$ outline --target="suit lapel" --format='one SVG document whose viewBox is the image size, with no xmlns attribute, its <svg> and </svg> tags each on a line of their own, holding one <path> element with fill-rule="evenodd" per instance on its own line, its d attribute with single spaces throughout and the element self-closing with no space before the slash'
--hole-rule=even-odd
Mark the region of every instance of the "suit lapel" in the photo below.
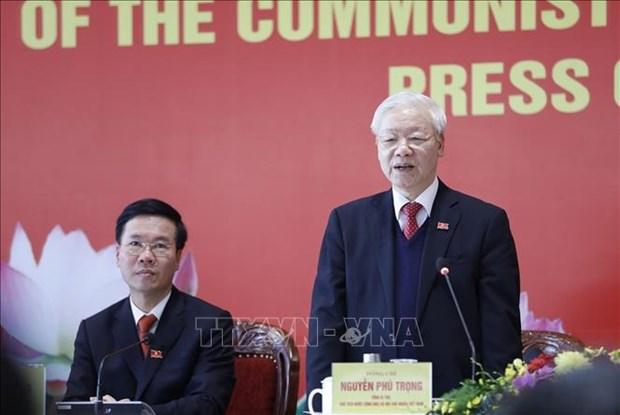
<svg viewBox="0 0 620 415">
<path fill-rule="evenodd" d="M 159 322 L 154 336 L 154 340 L 151 345 L 149 353 L 156 351 L 161 351 L 161 357 L 157 358 L 152 358 L 149 354 L 142 363 L 138 378 L 135 400 L 140 400 L 146 389 L 150 383 L 167 354 L 172 348 L 183 328 L 183 324 L 179 324 L 184 320 L 185 307 L 181 293 L 173 286 L 171 296 Z"/>
<path fill-rule="evenodd" d="M 372 202 L 368 215 L 369 227 L 376 254 L 377 263 L 383 287 L 383 292 L 388 315 L 394 315 L 394 243 L 392 230 L 394 226 L 393 223 L 394 214 L 392 190 L 379 194 Z"/>
<path fill-rule="evenodd" d="M 429 221 L 422 260 L 422 264 L 420 278 L 420 285 L 418 297 L 416 314 L 420 322 L 429 296 L 434 283 L 437 278 L 436 263 L 437 258 L 445 256 L 450 242 L 461 218 L 461 213 L 458 207 L 458 201 L 457 194 L 447 187 L 440 180 L 438 191 L 433 205 L 432 214 Z"/>
<path fill-rule="evenodd" d="M 138 335 L 128 297 L 123 305 L 119 309 L 115 316 L 112 329 L 113 336 L 115 337 L 115 343 L 116 351 L 138 341 Z M 142 356 L 140 347 L 137 346 L 123 353 L 123 357 L 135 377 L 138 378 L 142 365 Z"/>
</svg>

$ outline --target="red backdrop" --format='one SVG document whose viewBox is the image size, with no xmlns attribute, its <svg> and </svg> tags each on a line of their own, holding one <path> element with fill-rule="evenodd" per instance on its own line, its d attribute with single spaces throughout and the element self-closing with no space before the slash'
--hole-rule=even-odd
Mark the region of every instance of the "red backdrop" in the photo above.
<svg viewBox="0 0 620 415">
<path fill-rule="evenodd" d="M 38 256 L 48 232 L 58 223 L 66 230 L 83 229 L 97 250 L 112 243 L 114 218 L 127 203 L 142 197 L 160 197 L 181 210 L 189 228 L 189 243 L 200 277 L 198 295 L 228 309 L 237 317 L 306 317 L 320 242 L 329 210 L 338 204 L 389 188 L 378 164 L 369 125 L 375 106 L 392 91 L 414 87 L 440 101 L 448 114 L 447 153 L 440 163 L 440 177 L 450 186 L 499 204 L 508 211 L 520 258 L 522 284 L 537 315 L 563 319 L 565 329 L 592 344 L 620 347 L 620 289 L 619 54 L 620 2 L 537 2 L 532 4 L 497 2 L 416 3 L 356 2 L 283 3 L 185 2 L 154 3 L 101 1 L 49 2 L 1 1 L 1 256 L 7 262 L 15 224 L 22 223 Z"/>
</svg>

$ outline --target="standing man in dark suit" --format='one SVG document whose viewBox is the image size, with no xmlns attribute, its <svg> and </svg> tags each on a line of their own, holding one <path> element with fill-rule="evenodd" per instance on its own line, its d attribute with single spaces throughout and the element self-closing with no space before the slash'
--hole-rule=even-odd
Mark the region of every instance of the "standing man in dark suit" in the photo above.
<svg viewBox="0 0 620 415">
<path fill-rule="evenodd" d="M 117 263 L 130 292 L 129 297 L 82 321 L 76 337 L 74 358 L 67 384 L 66 400 L 93 400 L 96 391 L 99 366 L 104 356 L 139 341 L 147 331 L 153 334 L 149 345 L 142 349 L 139 345 L 107 359 L 101 374 L 101 389 L 104 402 L 125 399 L 142 401 L 151 405 L 157 415 L 171 414 L 194 414 L 217 415 L 224 414 L 231 397 L 235 380 L 232 341 L 232 319 L 228 312 L 176 289 L 171 282 L 178 268 L 183 248 L 187 239 L 187 232 L 179 213 L 167 203 L 154 199 L 142 199 L 126 207 L 116 221 L 116 253 Z M 144 317 L 152 322 L 149 327 L 144 327 L 140 319 Z"/>
<path fill-rule="evenodd" d="M 519 306 L 519 273 L 516 251 L 505 210 L 449 188 L 437 178 L 438 158 L 444 155 L 446 118 L 444 112 L 429 98 L 419 93 L 401 92 L 387 98 L 376 110 L 371 126 L 376 142 L 381 169 L 392 185 L 391 190 L 345 204 L 331 211 L 322 244 L 312 298 L 307 355 L 307 391 L 320 387 L 320 381 L 331 374 L 331 362 L 362 362 L 364 353 L 379 353 L 383 361 L 395 358 L 410 358 L 432 362 L 433 396 L 440 396 L 471 375 L 471 349 L 445 280 L 436 269 L 437 258 L 445 257 L 450 265 L 451 281 L 475 346 L 476 358 L 488 372 L 500 371 L 521 353 Z"/>
</svg>

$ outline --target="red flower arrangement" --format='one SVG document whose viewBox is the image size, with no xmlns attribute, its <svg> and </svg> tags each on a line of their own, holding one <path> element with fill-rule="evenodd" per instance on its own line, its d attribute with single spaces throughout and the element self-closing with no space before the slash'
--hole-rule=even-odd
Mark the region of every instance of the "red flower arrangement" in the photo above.
<svg viewBox="0 0 620 415">
<path fill-rule="evenodd" d="M 532 360 L 527 364 L 527 369 L 529 373 L 533 373 L 544 367 L 549 366 L 554 366 L 554 355 L 550 355 L 545 353 L 542 353 Z"/>
</svg>

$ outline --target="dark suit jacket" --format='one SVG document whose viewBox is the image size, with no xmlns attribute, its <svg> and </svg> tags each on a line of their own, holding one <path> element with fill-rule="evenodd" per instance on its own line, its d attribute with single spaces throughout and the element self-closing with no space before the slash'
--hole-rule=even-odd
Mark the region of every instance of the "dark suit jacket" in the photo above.
<svg viewBox="0 0 620 415">
<path fill-rule="evenodd" d="M 519 273 L 515 247 L 505 210 L 448 188 L 440 181 L 437 195 L 427 224 L 416 307 L 416 316 L 423 345 L 415 348 L 418 361 L 430 361 L 433 365 L 433 396 L 438 396 L 459 385 L 460 381 L 471 375 L 470 348 L 445 280 L 436 271 L 437 257 L 446 257 L 450 263 L 452 284 L 477 351 L 477 361 L 483 364 L 487 371 L 502 371 L 506 365 L 521 354 L 519 302 Z M 380 353 L 383 361 L 398 357 L 396 347 L 393 343 L 399 323 L 389 324 L 395 314 L 394 307 L 395 286 L 394 281 L 395 217 L 391 190 L 340 206 L 331 212 L 321 248 L 317 274 L 313 290 L 307 354 L 307 386 L 309 391 L 320 386 L 321 378 L 331 375 L 331 362 L 363 362 L 363 353 Z M 357 343 L 343 333 L 351 334 L 351 326 L 359 329 Z"/>
<path fill-rule="evenodd" d="M 169 414 L 224 414 L 232 393 L 235 380 L 234 373 L 232 337 L 232 320 L 229 313 L 199 299 L 179 291 L 173 287 L 171 296 L 164 310 L 151 343 L 151 351 L 161 351 L 162 358 L 147 357 L 144 361 L 139 346 L 109 358 L 102 369 L 101 395 L 109 394 L 117 399 L 127 398 L 149 403 L 158 415 Z M 76 337 L 74 358 L 64 400 L 86 400 L 95 395 L 98 369 L 104 356 L 139 340 L 128 297 L 89 318 L 82 321 Z"/>
</svg>

